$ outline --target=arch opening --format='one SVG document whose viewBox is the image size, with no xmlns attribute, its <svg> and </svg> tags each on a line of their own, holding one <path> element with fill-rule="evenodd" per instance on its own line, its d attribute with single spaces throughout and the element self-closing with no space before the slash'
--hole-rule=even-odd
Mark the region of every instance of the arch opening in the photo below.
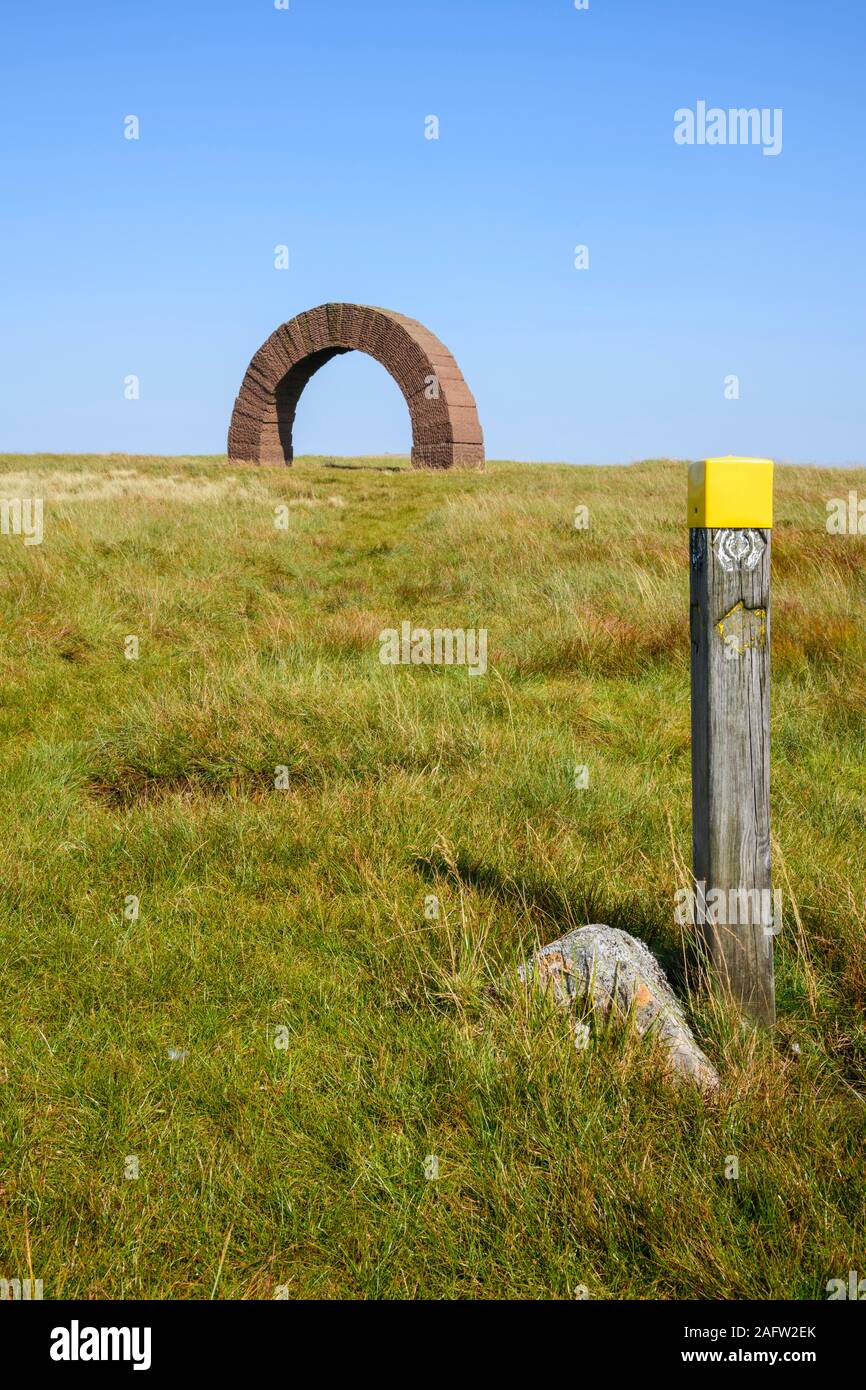
<svg viewBox="0 0 866 1390">
<path fill-rule="evenodd" d="M 408 466 L 411 447 L 411 421 L 402 391 L 390 373 L 370 355 L 356 350 L 337 355 L 309 379 L 298 402 L 293 427 L 295 463 L 301 455 L 325 459 L 392 458 L 395 466 Z"/>
<path fill-rule="evenodd" d="M 229 461 L 291 465 L 294 455 L 293 429 L 298 402 L 311 377 L 334 357 L 357 349 L 375 358 L 397 382 L 409 409 L 412 431 L 412 466 L 418 468 L 484 467 L 484 442 L 475 401 L 450 351 L 418 322 L 387 310 L 348 304 L 328 304 L 302 314 L 280 326 L 255 354 L 248 368 L 235 403 L 228 438 Z"/>
</svg>

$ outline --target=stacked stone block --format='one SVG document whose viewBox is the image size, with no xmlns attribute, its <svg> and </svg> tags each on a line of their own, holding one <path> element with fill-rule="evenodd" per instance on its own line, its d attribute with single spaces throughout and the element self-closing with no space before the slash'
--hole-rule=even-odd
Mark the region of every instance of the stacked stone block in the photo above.
<svg viewBox="0 0 866 1390">
<path fill-rule="evenodd" d="M 484 467 L 484 441 L 475 401 L 452 355 L 440 340 L 416 321 L 389 310 L 335 302 L 305 312 L 277 328 L 251 360 L 235 403 L 228 437 L 228 453 L 230 461 L 290 465 L 293 459 L 292 433 L 298 401 L 309 379 L 334 356 L 354 350 L 365 352 L 380 362 L 397 382 L 408 404 L 412 427 L 412 466 L 418 468 Z"/>
</svg>

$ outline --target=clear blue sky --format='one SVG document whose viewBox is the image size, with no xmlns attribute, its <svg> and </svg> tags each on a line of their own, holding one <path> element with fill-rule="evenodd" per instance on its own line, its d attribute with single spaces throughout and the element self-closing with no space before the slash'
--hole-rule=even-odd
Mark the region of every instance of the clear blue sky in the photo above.
<svg viewBox="0 0 866 1390">
<path fill-rule="evenodd" d="M 421 319 L 452 348 L 478 401 L 490 456 L 587 462 L 734 452 L 834 463 L 866 460 L 866 187 L 864 151 L 866 4 L 857 0 L 595 0 L 582 12 L 569 0 L 291 0 L 288 12 L 268 0 L 149 0 L 145 3 L 6 0 L 0 21 L 3 212 L 0 224 L 0 450 L 222 453 L 233 399 L 250 356 L 280 321 L 326 300 L 381 304 Z M 382 368 L 357 352 L 331 363 L 313 380 L 298 409 L 297 450 L 341 454 L 409 449 L 409 420 L 397 388 Z M 677 146 L 673 112 L 697 104 L 783 109 L 783 152 L 774 158 L 751 146 Z M 140 117 L 140 140 L 124 139 L 124 116 Z M 290 270 L 274 269 L 275 245 L 289 245 Z M 141 400 L 123 399 L 128 374 L 140 377 Z M 590 270 L 574 269 L 576 244 L 589 246 Z M 740 377 L 740 400 L 724 399 L 725 377 Z M 424 119 L 440 118 L 440 140 L 424 139 Z"/>
</svg>

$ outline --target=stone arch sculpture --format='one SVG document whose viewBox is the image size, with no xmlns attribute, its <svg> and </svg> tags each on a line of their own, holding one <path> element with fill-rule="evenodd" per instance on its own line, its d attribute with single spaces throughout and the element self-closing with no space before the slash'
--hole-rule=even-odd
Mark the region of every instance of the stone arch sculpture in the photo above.
<svg viewBox="0 0 866 1390">
<path fill-rule="evenodd" d="M 234 405 L 228 439 L 228 454 L 230 461 L 291 465 L 293 458 L 292 432 L 297 405 L 305 386 L 317 370 L 335 356 L 357 349 L 370 355 L 385 367 L 400 387 L 409 408 L 412 428 L 412 466 L 418 468 L 484 467 L 484 442 L 475 402 L 451 353 L 438 338 L 414 320 L 385 309 L 334 302 L 302 313 L 277 328 L 252 358 Z"/>
</svg>

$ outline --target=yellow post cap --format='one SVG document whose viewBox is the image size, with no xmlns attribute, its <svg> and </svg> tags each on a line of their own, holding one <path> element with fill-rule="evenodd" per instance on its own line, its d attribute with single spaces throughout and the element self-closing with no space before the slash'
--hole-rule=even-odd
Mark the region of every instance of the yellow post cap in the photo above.
<svg viewBox="0 0 866 1390">
<path fill-rule="evenodd" d="M 689 466 L 688 487 L 688 524 L 690 528 L 748 528 L 771 529 L 773 524 L 773 459 L 723 457 L 694 463 Z"/>
</svg>

